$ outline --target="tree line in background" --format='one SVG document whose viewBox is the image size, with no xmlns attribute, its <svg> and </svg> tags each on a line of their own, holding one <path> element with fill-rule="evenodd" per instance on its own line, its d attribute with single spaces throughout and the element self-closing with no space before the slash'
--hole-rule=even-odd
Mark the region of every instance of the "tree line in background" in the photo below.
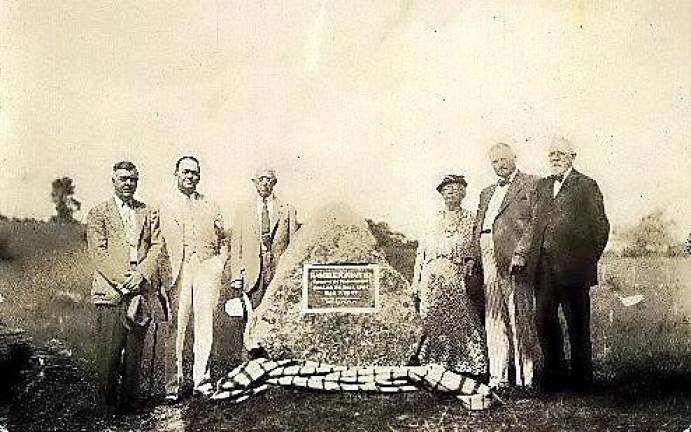
<svg viewBox="0 0 691 432">
<path fill-rule="evenodd" d="M 30 223 L 35 223 L 68 224 L 72 225 L 80 223 L 74 218 L 74 214 L 81 209 L 81 202 L 77 200 L 74 196 L 76 189 L 74 182 L 70 177 L 65 176 L 52 181 L 50 197 L 55 207 L 55 215 L 51 216 L 48 222 L 36 220 L 35 218 L 9 218 L 0 214 L 0 260 L 7 260 L 12 258 L 13 254 L 10 248 L 10 239 L 12 232 L 11 222 Z"/>
<path fill-rule="evenodd" d="M 625 257 L 647 257 L 656 256 L 669 257 L 680 256 L 686 253 L 691 254 L 691 233 L 685 243 L 674 236 L 673 232 L 678 223 L 672 219 L 667 217 L 663 211 L 657 210 L 643 217 L 634 225 L 614 233 L 614 239 L 618 247 L 611 253 Z M 413 269 L 418 241 L 410 240 L 403 234 L 392 229 L 387 222 L 376 222 L 367 218 L 367 223 L 377 242 L 378 246 L 392 266 L 410 281 L 413 275 Z M 50 219 L 49 223 L 66 224 L 78 224 L 74 216 L 81 208 L 81 202 L 75 198 L 76 186 L 71 178 L 66 176 L 54 180 L 51 184 L 50 198 L 55 206 L 55 213 Z M 0 233 L 0 259 L 9 258 L 10 254 L 8 248 L 10 231 L 6 226 Z M 13 218 L 12 221 L 41 223 L 33 218 Z M 0 221 L 9 221 L 7 217 L 0 215 Z"/>
<path fill-rule="evenodd" d="M 627 257 L 637 257 L 656 256 L 671 257 L 684 255 L 689 244 L 688 238 L 684 244 L 684 242 L 674 237 L 673 231 L 677 224 L 673 219 L 667 217 L 663 211 L 658 210 L 643 217 L 634 225 L 622 231 L 617 236 L 622 245 L 619 255 Z"/>
<path fill-rule="evenodd" d="M 384 222 L 376 222 L 370 219 L 366 219 L 369 228 L 376 240 L 378 249 L 382 251 L 390 265 L 402 275 L 407 281 L 412 281 L 416 255 L 416 251 L 418 246 L 418 241 L 410 240 L 402 233 L 392 230 L 388 223 Z"/>
<path fill-rule="evenodd" d="M 77 221 L 74 217 L 74 213 L 81 209 L 81 202 L 74 198 L 75 190 L 75 186 L 73 180 L 67 176 L 53 180 L 52 185 L 51 199 L 56 207 L 56 214 L 51 217 L 51 222 L 66 223 L 77 223 Z"/>
</svg>

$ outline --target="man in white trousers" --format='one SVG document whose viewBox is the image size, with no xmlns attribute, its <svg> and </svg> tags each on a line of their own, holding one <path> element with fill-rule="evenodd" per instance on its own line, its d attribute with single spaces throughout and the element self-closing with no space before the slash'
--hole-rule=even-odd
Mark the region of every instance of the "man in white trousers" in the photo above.
<svg viewBox="0 0 691 432">
<path fill-rule="evenodd" d="M 213 320 L 220 293 L 221 276 L 227 255 L 227 248 L 223 246 L 224 232 L 222 216 L 218 206 L 196 190 L 201 177 L 201 171 L 198 159 L 192 156 L 183 156 L 176 162 L 175 173 L 178 192 L 161 206 L 161 231 L 166 242 L 166 248 L 172 273 L 170 280 L 171 319 L 166 344 L 166 401 L 173 402 L 179 401 L 183 377 L 183 352 L 188 324 L 193 317 L 193 352 L 194 356 L 192 375 L 195 394 L 211 392 L 209 361 L 213 339 Z"/>
<path fill-rule="evenodd" d="M 535 329 L 534 286 L 536 259 L 533 246 L 534 212 L 536 203 L 537 177 L 522 173 L 516 167 L 516 156 L 510 145 L 499 143 L 490 148 L 489 155 L 492 166 L 498 177 L 497 181 L 483 190 L 481 194 L 475 229 L 475 246 L 476 262 L 481 263 L 484 277 L 485 295 L 485 325 L 487 336 L 490 376 L 489 385 L 494 388 L 510 386 L 509 361 L 512 356 L 515 369 L 515 384 L 520 387 L 532 387 L 540 352 Z"/>
</svg>

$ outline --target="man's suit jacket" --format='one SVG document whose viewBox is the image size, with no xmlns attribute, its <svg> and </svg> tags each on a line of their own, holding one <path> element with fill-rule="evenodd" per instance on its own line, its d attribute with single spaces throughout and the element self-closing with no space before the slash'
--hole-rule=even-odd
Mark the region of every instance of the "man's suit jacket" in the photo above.
<svg viewBox="0 0 691 432">
<path fill-rule="evenodd" d="M 257 212 L 257 202 L 254 200 L 237 209 L 230 236 L 230 281 L 243 280 L 243 290 L 249 294 L 255 286 L 260 274 L 260 227 Z M 290 205 L 275 198 L 274 205 L 274 215 L 271 221 L 270 233 L 271 237 L 271 245 L 270 278 L 274 273 L 279 259 L 293 239 L 297 226 L 296 210 Z"/>
<path fill-rule="evenodd" d="M 169 261 L 171 273 L 168 278 L 172 287 L 177 280 L 183 259 L 183 214 L 185 210 L 183 198 L 178 195 L 168 197 L 160 207 L 161 232 L 165 242 L 165 249 Z M 224 236 L 222 215 L 218 206 L 203 195 L 195 192 L 193 199 L 199 204 L 200 213 L 197 220 L 201 225 L 198 230 L 204 238 L 206 246 L 197 252 L 201 261 L 219 255 L 222 242 Z"/>
<path fill-rule="evenodd" d="M 121 296 L 115 287 L 125 281 L 125 273 L 130 270 L 130 254 L 123 221 L 114 198 L 110 198 L 90 210 L 87 219 L 87 234 L 88 250 L 95 269 L 93 277 L 91 295 L 93 304 L 117 305 L 121 300 Z M 143 203 L 135 200 L 133 203 L 135 232 L 139 233 L 137 261 L 137 269 L 146 280 L 142 293 L 156 319 L 162 311 L 159 305 L 155 288 L 158 274 L 158 260 L 164 243 L 160 233 L 158 213 Z"/>
<path fill-rule="evenodd" d="M 573 170 L 565 179 L 556 197 L 553 196 L 554 179 L 549 178 L 541 179 L 538 185 L 538 200 L 536 230 L 536 236 L 539 240 L 540 248 L 541 265 L 549 267 L 542 269 L 551 273 L 561 285 L 573 287 L 589 287 L 597 284 L 597 263 L 608 240 L 610 225 L 605 212 L 602 194 L 596 182 L 592 178 Z"/>
<path fill-rule="evenodd" d="M 518 171 L 509 186 L 498 213 L 492 225 L 492 236 L 494 243 L 494 252 L 498 270 L 501 276 L 508 278 L 511 260 L 514 255 L 519 255 L 526 259 L 526 269 L 515 277 L 525 281 L 533 281 L 537 262 L 537 255 L 533 246 L 534 216 L 537 198 L 537 186 L 539 178 Z M 480 238 L 482 229 L 490 201 L 497 187 L 496 183 L 484 189 L 481 193 L 479 206 L 475 224 L 474 236 L 476 263 L 481 264 Z"/>
</svg>

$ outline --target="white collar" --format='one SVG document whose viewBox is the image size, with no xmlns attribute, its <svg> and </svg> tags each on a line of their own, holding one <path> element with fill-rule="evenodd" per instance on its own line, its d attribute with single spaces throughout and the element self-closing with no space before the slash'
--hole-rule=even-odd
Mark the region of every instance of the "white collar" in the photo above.
<svg viewBox="0 0 691 432">
<path fill-rule="evenodd" d="M 126 208 L 133 209 L 133 206 L 135 201 L 134 196 L 132 199 L 129 204 L 125 202 L 119 197 L 115 194 L 113 194 L 114 199 L 118 209 L 122 209 Z"/>
<path fill-rule="evenodd" d="M 177 196 L 178 194 L 179 198 L 185 201 L 192 200 L 198 200 L 201 198 L 201 194 L 199 192 L 195 190 L 193 193 L 188 196 L 178 189 L 177 192 Z"/>
<path fill-rule="evenodd" d="M 267 196 L 266 201 L 268 205 L 270 205 L 274 203 L 276 199 L 275 193 L 274 195 L 273 193 L 268 197 Z M 258 194 L 257 195 L 257 202 L 260 207 L 263 203 L 264 199 Z"/>
<path fill-rule="evenodd" d="M 518 171 L 517 167 L 512 174 L 506 179 L 502 178 L 504 177 L 499 177 L 497 184 L 498 186 L 498 182 L 502 180 L 505 180 L 507 186 L 511 184 L 515 178 L 518 172 Z"/>
<path fill-rule="evenodd" d="M 570 175 L 573 170 L 573 166 L 568 169 L 568 170 L 563 173 L 563 177 L 561 183 L 562 185 L 566 180 L 569 175 Z"/>
</svg>

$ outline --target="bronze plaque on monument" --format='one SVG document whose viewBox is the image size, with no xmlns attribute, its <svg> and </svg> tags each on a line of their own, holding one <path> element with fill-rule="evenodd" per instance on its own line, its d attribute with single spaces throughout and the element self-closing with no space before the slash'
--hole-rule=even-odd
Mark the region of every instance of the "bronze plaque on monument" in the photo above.
<svg viewBox="0 0 691 432">
<path fill-rule="evenodd" d="M 377 265 L 369 264 L 349 264 L 345 265 L 304 265 L 303 270 L 302 313 L 376 313 L 379 309 L 379 269 Z"/>
</svg>

